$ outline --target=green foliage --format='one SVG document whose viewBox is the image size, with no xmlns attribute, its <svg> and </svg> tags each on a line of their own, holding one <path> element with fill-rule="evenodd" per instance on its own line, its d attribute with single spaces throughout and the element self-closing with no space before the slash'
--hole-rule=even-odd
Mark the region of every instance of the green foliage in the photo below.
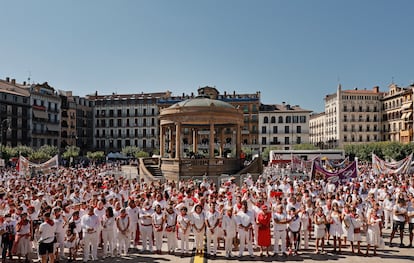
<svg viewBox="0 0 414 263">
<path fill-rule="evenodd" d="M 127 146 L 123 148 L 121 152 L 124 155 L 130 157 L 134 156 L 139 152 L 142 150 L 138 147 L 134 146 Z"/>
<path fill-rule="evenodd" d="M 265 161 L 269 161 L 269 157 L 270 151 L 275 150 L 280 150 L 280 148 L 278 147 L 273 146 L 271 147 L 266 147 L 263 151 L 261 155 L 263 160 Z"/>
<path fill-rule="evenodd" d="M 36 151 L 29 155 L 29 158 L 32 162 L 37 163 L 41 163 L 51 158 L 52 157 L 45 152 L 43 151 Z"/>
<path fill-rule="evenodd" d="M 153 150 L 153 155 L 159 155 L 160 153 L 159 149 L 157 148 Z"/>
<path fill-rule="evenodd" d="M 32 147 L 21 145 L 19 146 L 17 146 L 12 149 L 12 156 L 14 157 L 18 157 L 20 155 L 26 157 L 27 157 L 35 151 L 31 148 Z"/>
<path fill-rule="evenodd" d="M 2 159 L 6 160 L 6 164 L 8 160 L 12 157 L 13 157 L 12 152 L 12 148 L 8 146 L 4 145 L 1 145 L 0 152 L 1 153 L 0 156 Z"/>
<path fill-rule="evenodd" d="M 316 150 L 319 148 L 312 144 L 295 144 L 297 145 L 293 145 L 293 150 Z"/>
<path fill-rule="evenodd" d="M 59 149 L 55 146 L 48 145 L 45 145 L 41 146 L 38 150 L 38 152 L 42 152 L 46 154 L 50 158 L 58 154 L 59 153 Z"/>
<path fill-rule="evenodd" d="M 80 148 L 76 146 L 67 146 L 64 153 L 62 155 L 63 158 L 69 160 L 71 157 L 74 158 L 78 157 L 80 152 Z"/>
<path fill-rule="evenodd" d="M 414 148 L 414 143 L 407 144 L 403 144 L 398 142 L 373 142 L 375 143 L 361 144 L 351 144 L 345 145 L 344 150 L 345 150 L 345 154 L 351 157 L 357 157 L 361 160 L 370 162 L 372 157 L 372 153 L 376 154 L 376 155 L 382 159 L 393 160 L 400 160 L 404 158 L 413 152 Z"/>
<path fill-rule="evenodd" d="M 139 158 L 149 157 L 149 153 L 144 151 L 140 151 L 136 153 L 134 157 L 138 159 Z"/>
<path fill-rule="evenodd" d="M 97 151 L 93 152 L 87 152 L 87 158 L 88 158 L 95 161 L 97 160 L 101 160 L 105 158 L 105 153 L 102 151 Z"/>
</svg>

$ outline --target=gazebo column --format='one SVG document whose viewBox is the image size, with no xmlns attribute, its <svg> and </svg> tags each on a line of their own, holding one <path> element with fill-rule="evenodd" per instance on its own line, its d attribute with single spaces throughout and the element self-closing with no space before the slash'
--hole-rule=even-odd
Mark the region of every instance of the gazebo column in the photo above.
<svg viewBox="0 0 414 263">
<path fill-rule="evenodd" d="M 180 159 L 181 157 L 181 141 L 180 143 L 181 137 L 181 123 L 179 122 L 178 121 L 175 125 L 176 131 L 175 144 L 175 157 L 176 159 Z"/>
<path fill-rule="evenodd" d="M 160 146 L 160 155 L 162 159 L 164 157 L 165 149 L 165 127 L 163 126 L 161 126 L 160 131 L 161 138 L 160 141 L 161 141 Z"/>
<path fill-rule="evenodd" d="M 240 125 L 237 125 L 236 128 L 236 158 L 239 159 L 240 159 L 241 149 L 241 129 Z"/>
<path fill-rule="evenodd" d="M 220 156 L 223 157 L 226 157 L 224 156 L 223 156 L 224 150 L 224 135 L 225 129 L 223 128 L 221 128 L 220 133 Z"/>
<path fill-rule="evenodd" d="M 168 158 L 172 158 L 172 151 L 173 153 L 172 144 L 173 146 L 172 141 L 172 129 L 173 128 L 169 127 L 168 132 L 168 148 L 169 152 L 168 154 Z"/>
<path fill-rule="evenodd" d="M 198 131 L 197 129 L 193 129 L 192 131 L 193 141 L 192 139 L 193 143 L 193 149 L 192 149 L 194 154 L 197 154 L 198 150 L 198 137 L 197 135 Z"/>
<path fill-rule="evenodd" d="M 209 142 L 209 158 L 212 159 L 214 158 L 214 123 L 211 122 L 210 125 Z"/>
</svg>

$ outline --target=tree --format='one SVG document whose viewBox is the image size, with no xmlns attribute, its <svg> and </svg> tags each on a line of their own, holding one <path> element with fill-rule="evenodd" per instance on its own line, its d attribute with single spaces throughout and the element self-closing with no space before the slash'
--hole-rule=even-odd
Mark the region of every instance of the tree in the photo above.
<svg viewBox="0 0 414 263">
<path fill-rule="evenodd" d="M 71 160 L 69 161 L 72 162 L 72 159 L 78 157 L 80 152 L 80 148 L 76 146 L 66 146 L 65 152 L 62 155 L 63 158 L 67 160 Z"/>
<path fill-rule="evenodd" d="M 139 153 L 138 151 L 134 157 L 137 159 L 147 157 L 149 157 L 149 153 L 144 151 L 139 151 Z"/>
<path fill-rule="evenodd" d="M 40 163 L 45 161 L 51 158 L 52 157 L 45 152 L 43 151 L 36 151 L 31 154 L 30 154 L 29 158 L 32 162 L 36 163 Z"/>
<path fill-rule="evenodd" d="M 134 146 L 127 146 L 123 148 L 121 152 L 122 152 L 122 154 L 126 156 L 131 157 L 135 156 L 137 153 L 141 151 L 142 150 L 138 147 Z"/>
<path fill-rule="evenodd" d="M 269 157 L 270 151 L 275 150 L 280 150 L 280 148 L 273 146 L 271 147 L 267 147 L 263 150 L 262 155 L 262 159 L 265 161 L 269 161 Z"/>
<path fill-rule="evenodd" d="M 48 145 L 44 145 L 42 146 L 37 150 L 40 152 L 42 152 L 46 154 L 50 158 L 58 154 L 59 153 L 59 149 L 55 146 Z"/>
<path fill-rule="evenodd" d="M 99 160 L 103 160 L 105 157 L 105 153 L 102 151 L 97 151 L 93 152 L 87 152 L 87 158 L 88 158 L 94 162 Z"/>
<path fill-rule="evenodd" d="M 12 152 L 12 156 L 15 157 L 19 157 L 20 155 L 26 157 L 27 157 L 34 152 L 32 148 L 28 146 L 21 145 L 13 148 Z"/>
</svg>

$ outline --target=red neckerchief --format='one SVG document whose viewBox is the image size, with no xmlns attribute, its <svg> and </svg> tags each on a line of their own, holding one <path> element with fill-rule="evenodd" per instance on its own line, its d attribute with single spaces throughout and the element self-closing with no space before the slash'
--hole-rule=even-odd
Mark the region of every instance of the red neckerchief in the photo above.
<svg viewBox="0 0 414 263">
<path fill-rule="evenodd" d="M 53 226 L 54 225 L 54 221 L 50 219 L 47 219 L 46 222 L 47 223 L 51 226 Z"/>
</svg>

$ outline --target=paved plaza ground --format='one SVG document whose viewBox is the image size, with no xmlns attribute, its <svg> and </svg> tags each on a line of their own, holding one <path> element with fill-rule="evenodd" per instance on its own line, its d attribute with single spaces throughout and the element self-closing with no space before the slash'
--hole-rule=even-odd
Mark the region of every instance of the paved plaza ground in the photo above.
<svg viewBox="0 0 414 263">
<path fill-rule="evenodd" d="M 378 249 L 378 256 L 373 256 L 371 251 L 371 255 L 367 257 L 360 255 L 353 255 L 348 241 L 348 246 L 343 248 L 341 254 L 332 253 L 332 248 L 327 246 L 325 254 L 314 254 L 312 245 L 310 250 L 305 251 L 301 250 L 298 256 L 283 256 L 259 257 L 260 253 L 257 248 L 254 253 L 254 258 L 249 257 L 246 250 L 243 257 L 235 257 L 227 259 L 222 248 L 223 244 L 221 242 L 221 249 L 219 250 L 215 259 L 209 259 L 204 256 L 196 256 L 194 252 L 190 255 L 181 258 L 179 251 L 174 255 L 170 255 L 166 252 L 167 248 L 166 240 L 164 240 L 163 247 L 164 252 L 160 255 L 148 252 L 140 252 L 140 246 L 136 249 L 130 249 L 130 253 L 126 256 L 109 258 L 102 259 L 102 250 L 98 249 L 98 260 L 88 262 L 99 262 L 106 263 L 121 262 L 141 263 L 139 262 L 157 263 L 180 262 L 194 263 L 217 262 L 217 263 L 230 262 L 249 262 L 253 261 L 270 262 L 274 261 L 287 262 L 334 261 L 338 263 L 347 263 L 370 262 L 376 263 L 385 262 L 390 262 L 394 263 L 403 262 L 414 262 L 414 248 L 398 248 L 399 238 L 393 238 L 394 247 L 389 247 L 388 245 L 390 230 L 386 230 L 384 233 L 386 245 L 384 249 Z M 405 233 L 404 243 L 408 246 L 408 234 Z M 362 252 L 365 252 L 365 243 L 363 240 Z M 81 253 L 76 260 L 82 262 Z M 314 239 L 309 243 L 313 245 Z M 39 262 L 36 258 L 33 262 Z M 235 250 L 234 255 L 238 254 Z"/>
</svg>

